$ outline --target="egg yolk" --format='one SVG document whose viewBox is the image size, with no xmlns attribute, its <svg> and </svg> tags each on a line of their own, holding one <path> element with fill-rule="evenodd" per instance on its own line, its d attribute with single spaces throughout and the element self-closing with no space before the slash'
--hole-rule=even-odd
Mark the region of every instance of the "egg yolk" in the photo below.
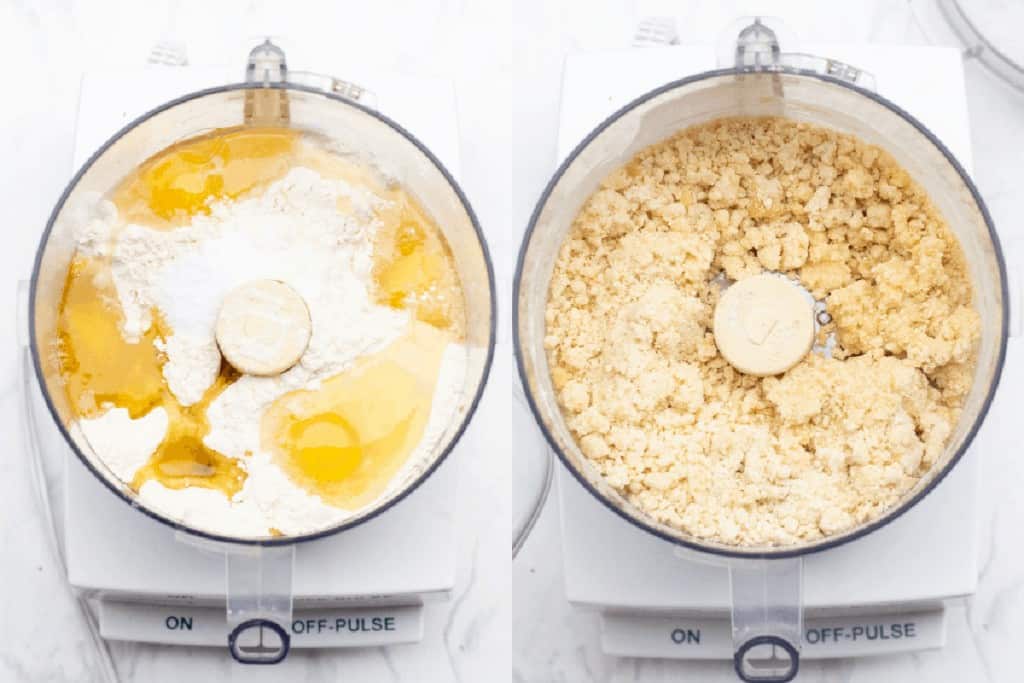
<svg viewBox="0 0 1024 683">
<path fill-rule="evenodd" d="M 422 439 L 429 419 L 434 387 L 447 337 L 436 329 L 423 323 L 414 323 L 412 331 L 380 352 L 360 357 L 351 368 L 322 382 L 318 389 L 290 392 L 271 405 L 261 422 L 261 441 L 289 476 L 308 491 L 337 506 L 347 509 L 358 509 L 379 497 Z"/>
</svg>

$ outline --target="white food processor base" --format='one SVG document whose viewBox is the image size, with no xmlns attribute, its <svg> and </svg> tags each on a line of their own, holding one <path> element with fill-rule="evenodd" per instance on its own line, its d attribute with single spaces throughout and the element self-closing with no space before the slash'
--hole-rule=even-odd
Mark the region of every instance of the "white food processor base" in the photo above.
<svg viewBox="0 0 1024 683">
<path fill-rule="evenodd" d="M 963 459 L 934 491 L 899 519 L 864 538 L 804 558 L 802 656 L 810 658 L 861 656 L 941 647 L 944 643 L 944 605 L 948 600 L 974 593 L 977 582 L 976 474 L 978 457 L 993 426 L 986 424 Z M 598 611 L 602 619 L 602 647 L 606 653 L 619 656 L 690 659 L 732 659 L 729 569 L 682 557 L 676 546 L 643 531 L 611 512 L 559 465 L 557 483 L 562 520 L 564 569 L 567 597 L 575 606 Z M 961 53 L 953 48 L 848 45 L 786 44 L 784 50 L 832 57 L 874 74 L 879 92 L 919 119 L 970 169 L 971 153 Z M 717 67 L 715 47 L 659 46 L 569 56 L 564 66 L 558 152 L 563 159 L 600 121 L 636 97 L 662 84 Z"/>
</svg>

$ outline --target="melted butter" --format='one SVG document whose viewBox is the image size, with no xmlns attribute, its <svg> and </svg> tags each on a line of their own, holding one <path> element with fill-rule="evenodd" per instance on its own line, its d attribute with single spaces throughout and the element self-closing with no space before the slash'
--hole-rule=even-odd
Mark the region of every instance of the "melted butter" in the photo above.
<svg viewBox="0 0 1024 683">
<path fill-rule="evenodd" d="M 380 210 L 377 217 L 383 222 L 375 244 L 373 273 L 377 302 L 398 309 L 412 310 L 417 319 L 441 329 L 449 329 L 459 336 L 463 333 L 463 303 L 461 287 L 450 250 L 439 229 L 408 194 L 397 190 L 391 198 L 391 206 Z"/>
<path fill-rule="evenodd" d="M 163 402 L 165 391 L 161 370 L 164 358 L 155 343 L 160 336 L 161 321 L 157 318 L 152 326 L 137 343 L 129 343 L 121 335 L 123 317 L 117 304 L 116 293 L 106 265 L 97 260 L 76 258 L 69 269 L 61 303 L 58 330 L 60 367 L 69 401 L 77 416 L 98 417 L 111 404 L 127 409 L 132 418 L 139 418 Z"/>
<path fill-rule="evenodd" d="M 222 361 L 220 372 L 215 382 L 206 392 L 200 401 L 190 406 L 181 406 L 167 390 L 163 405 L 168 413 L 168 432 L 146 464 L 137 471 L 131 485 L 136 491 L 148 480 L 157 480 L 167 488 L 180 489 L 191 486 L 197 486 L 219 490 L 230 498 L 242 488 L 246 475 L 238 461 L 209 448 L 202 442 L 211 429 L 206 414 L 208 406 L 240 376 L 228 363 Z"/>
<path fill-rule="evenodd" d="M 281 397 L 266 412 L 261 423 L 261 442 L 293 481 L 331 504 L 347 509 L 357 509 L 377 499 L 422 439 L 430 415 L 431 403 L 444 349 L 450 336 L 426 324 L 414 322 L 407 334 L 379 352 L 361 357 L 351 368 L 322 382 L 319 389 L 294 391 Z"/>
<path fill-rule="evenodd" d="M 373 266 L 374 296 L 377 303 L 401 310 L 411 310 L 417 319 L 441 329 L 450 330 L 457 339 L 464 334 L 464 305 L 462 291 L 453 256 L 441 230 L 409 193 L 396 184 L 388 185 L 368 167 L 345 157 L 328 153 L 312 145 L 301 145 L 297 150 L 297 163 L 316 171 L 324 177 L 343 180 L 351 185 L 368 191 L 386 200 L 376 211 L 376 218 L 382 223 L 374 244 Z M 352 212 L 352 206 L 343 197 L 339 202 L 339 211 Z"/>
<path fill-rule="evenodd" d="M 151 478 L 173 490 L 195 485 L 219 490 L 229 497 L 241 489 L 246 473 L 235 460 L 205 446 L 201 440 L 210 431 L 206 416 L 207 406 L 238 377 L 225 363 L 215 383 L 197 404 L 182 407 L 168 389 L 162 375 L 164 357 L 156 342 L 165 339 L 170 331 L 155 310 L 153 324 L 137 343 L 124 340 L 120 330 L 123 317 L 105 263 L 77 257 L 69 270 L 58 323 L 59 359 L 69 401 L 77 416 L 98 417 L 112 406 L 126 409 L 132 418 L 140 418 L 156 407 L 162 407 L 168 414 L 168 432 L 147 463 L 139 470 L 130 484 L 135 491 Z"/>
<path fill-rule="evenodd" d="M 208 214 L 210 202 L 223 199 L 234 199 L 284 176 L 293 164 L 293 155 L 299 135 L 296 131 L 284 128 L 238 128 L 219 130 L 210 135 L 186 140 L 163 150 L 145 162 L 115 190 L 112 198 L 120 213 L 126 220 L 156 227 L 176 225 L 197 214 Z"/>
</svg>

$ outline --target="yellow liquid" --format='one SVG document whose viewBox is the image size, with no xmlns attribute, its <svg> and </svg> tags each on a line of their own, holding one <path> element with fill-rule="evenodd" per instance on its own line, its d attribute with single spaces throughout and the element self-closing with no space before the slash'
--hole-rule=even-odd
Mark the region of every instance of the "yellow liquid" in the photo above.
<svg viewBox="0 0 1024 683">
<path fill-rule="evenodd" d="M 384 222 L 375 245 L 373 274 L 376 287 L 377 302 L 394 308 L 412 310 L 417 319 L 441 329 L 449 329 L 459 338 L 463 333 L 464 306 L 461 288 L 451 253 L 439 230 L 407 193 L 391 198 L 395 207 L 382 210 L 377 216 Z"/>
<path fill-rule="evenodd" d="M 208 214 L 210 203 L 217 200 L 234 199 L 284 176 L 292 165 L 292 158 L 299 136 L 296 131 L 280 128 L 238 128 L 220 130 L 210 135 L 187 140 L 167 148 L 145 162 L 115 190 L 112 198 L 122 217 L 129 221 L 156 227 L 177 225 L 197 214 Z"/>
<path fill-rule="evenodd" d="M 314 147 L 301 145 L 296 148 L 297 164 L 313 169 L 325 177 L 343 180 L 354 186 L 368 190 L 386 200 L 389 204 L 378 208 L 374 215 L 382 224 L 375 241 L 373 259 L 374 297 L 377 303 L 401 310 L 410 310 L 418 320 L 451 332 L 456 340 L 464 336 L 464 303 L 461 285 L 451 251 L 440 229 L 411 195 L 400 187 L 385 185 L 379 177 L 367 168 L 341 156 L 328 154 Z M 339 203 L 339 210 L 350 212 L 351 208 L 343 198 Z"/>
<path fill-rule="evenodd" d="M 266 411 L 261 424 L 262 446 L 273 454 L 281 467 L 297 484 L 331 504 L 347 509 L 357 509 L 378 498 L 421 440 L 430 414 L 431 402 L 444 348 L 448 342 L 448 336 L 425 324 L 415 323 L 410 332 L 380 352 L 362 357 L 350 369 L 323 382 L 319 389 L 294 391 L 280 398 Z"/>
<path fill-rule="evenodd" d="M 155 346 L 162 323 L 157 319 L 147 333 L 136 343 L 129 343 L 121 336 L 122 317 L 107 266 L 100 261 L 76 258 L 69 269 L 61 303 L 58 330 L 60 367 L 71 407 L 77 416 L 95 417 L 104 412 L 106 403 L 127 409 L 132 418 L 139 418 L 161 404 L 166 390 L 161 372 L 164 356 Z"/>
<path fill-rule="evenodd" d="M 241 489 L 245 481 L 246 473 L 236 460 L 207 447 L 202 440 L 211 430 L 205 413 L 211 402 L 238 378 L 239 374 L 224 361 L 216 381 L 206 392 L 200 401 L 190 406 L 181 406 L 168 391 L 165 395 L 163 406 L 168 414 L 168 431 L 164 439 L 144 466 L 137 471 L 131 483 L 133 489 L 138 490 L 146 481 L 157 480 L 167 488 L 178 489 L 195 486 L 219 490 L 230 498 Z"/>
<path fill-rule="evenodd" d="M 122 338 L 120 328 L 122 317 L 107 267 L 100 261 L 76 258 L 69 270 L 58 323 L 60 362 L 68 398 L 78 416 L 97 417 L 112 406 L 126 409 L 133 418 L 141 417 L 157 406 L 164 408 L 168 416 L 168 432 L 146 464 L 140 468 L 130 484 L 137 491 L 147 480 L 154 479 L 171 489 L 198 486 L 220 490 L 230 497 L 240 489 L 246 474 L 235 460 L 205 446 L 201 441 L 209 431 L 206 413 L 207 406 L 239 376 L 224 363 L 216 381 L 199 402 L 189 407 L 181 406 L 166 386 L 161 369 L 166 359 L 156 346 L 156 341 L 167 337 L 168 329 L 155 310 L 153 326 L 136 344 Z"/>
</svg>

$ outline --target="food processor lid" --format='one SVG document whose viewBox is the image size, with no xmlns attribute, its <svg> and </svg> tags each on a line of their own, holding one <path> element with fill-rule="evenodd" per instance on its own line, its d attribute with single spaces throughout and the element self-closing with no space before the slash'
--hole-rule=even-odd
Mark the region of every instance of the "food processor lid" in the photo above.
<svg viewBox="0 0 1024 683">
<path fill-rule="evenodd" d="M 963 47 L 965 59 L 975 59 L 991 72 L 1019 91 L 1024 92 L 1024 45 L 1020 31 L 1024 24 L 1024 4 L 1013 0 L 936 0 L 939 12 Z"/>
</svg>

